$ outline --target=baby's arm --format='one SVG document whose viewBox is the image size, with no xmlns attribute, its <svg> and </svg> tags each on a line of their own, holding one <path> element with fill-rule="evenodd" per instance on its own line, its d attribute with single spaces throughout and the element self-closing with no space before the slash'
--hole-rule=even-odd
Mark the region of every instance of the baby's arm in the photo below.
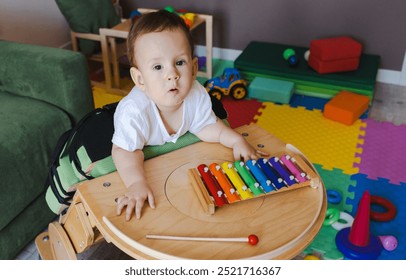
<svg viewBox="0 0 406 280">
<path fill-rule="evenodd" d="M 221 120 L 217 119 L 216 123 L 209 125 L 205 127 L 199 132 L 195 135 L 203 141 L 208 142 L 216 142 L 220 143 L 225 146 L 233 149 L 234 160 L 244 159 L 244 161 L 251 159 L 257 159 L 262 156 L 267 156 L 267 153 L 254 149 L 244 138 L 244 137 L 229 127 L 224 124 Z"/>
<path fill-rule="evenodd" d="M 117 208 L 117 215 L 120 215 L 124 206 L 127 206 L 126 211 L 126 220 L 129 221 L 135 209 L 135 215 L 138 220 L 141 216 L 142 208 L 147 198 L 151 208 L 155 208 L 154 196 L 147 182 L 144 171 L 144 154 L 140 149 L 133 152 L 130 152 L 119 147 L 113 144 L 112 153 L 112 157 L 118 172 L 125 185 L 128 189 L 124 196 L 119 198 Z"/>
</svg>

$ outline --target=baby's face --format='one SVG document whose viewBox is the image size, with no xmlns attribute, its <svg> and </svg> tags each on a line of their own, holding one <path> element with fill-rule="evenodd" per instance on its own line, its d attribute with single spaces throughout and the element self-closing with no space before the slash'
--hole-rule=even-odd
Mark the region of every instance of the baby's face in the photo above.
<svg viewBox="0 0 406 280">
<path fill-rule="evenodd" d="M 186 36 L 179 30 L 166 31 L 143 34 L 136 40 L 134 48 L 138 71 L 133 70 L 132 75 L 135 83 L 139 87 L 155 102 L 159 109 L 171 109 L 176 108 L 181 105 L 191 88 L 192 84 L 196 77 L 197 67 L 197 59 L 192 59 L 191 51 Z"/>
</svg>

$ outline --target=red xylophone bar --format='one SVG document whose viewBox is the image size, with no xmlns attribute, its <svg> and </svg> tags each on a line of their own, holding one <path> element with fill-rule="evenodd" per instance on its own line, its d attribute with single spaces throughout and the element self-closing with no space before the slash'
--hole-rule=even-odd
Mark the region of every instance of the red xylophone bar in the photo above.
<svg viewBox="0 0 406 280">
<path fill-rule="evenodd" d="M 229 204 L 221 188 L 216 180 L 214 176 L 209 169 L 207 165 L 203 164 L 200 164 L 197 168 L 208 190 L 212 196 L 215 202 L 216 206 L 220 207 L 225 204 Z"/>
</svg>

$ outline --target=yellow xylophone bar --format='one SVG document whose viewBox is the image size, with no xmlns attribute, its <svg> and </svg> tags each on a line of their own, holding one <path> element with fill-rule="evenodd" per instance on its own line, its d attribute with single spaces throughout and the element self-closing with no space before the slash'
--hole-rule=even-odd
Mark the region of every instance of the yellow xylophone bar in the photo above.
<svg viewBox="0 0 406 280">
<path fill-rule="evenodd" d="M 233 185 L 237 190 L 239 194 L 243 200 L 248 199 L 254 197 L 252 193 L 238 174 L 236 170 L 234 169 L 234 165 L 231 163 L 226 161 L 221 164 L 221 166 L 225 173 L 228 177 Z"/>
<path fill-rule="evenodd" d="M 221 165 L 215 164 L 217 163 L 213 163 L 209 165 L 209 168 L 213 175 L 214 175 L 220 186 L 223 190 L 230 204 L 234 202 L 242 200 L 241 199 L 236 191 L 233 186 L 227 178 L 220 166 Z"/>
</svg>

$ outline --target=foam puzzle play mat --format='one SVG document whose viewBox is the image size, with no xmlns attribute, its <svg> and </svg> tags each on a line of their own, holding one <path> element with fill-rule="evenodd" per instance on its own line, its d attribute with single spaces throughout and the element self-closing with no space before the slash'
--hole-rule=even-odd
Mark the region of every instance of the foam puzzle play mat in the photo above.
<svg viewBox="0 0 406 280">
<path fill-rule="evenodd" d="M 406 124 L 398 125 L 388 122 L 380 122 L 368 117 L 368 111 L 373 99 L 380 56 L 364 54 L 360 54 L 357 43 L 345 38 L 338 37 L 335 43 L 349 45 L 347 53 L 329 52 L 329 41 L 319 41 L 313 42 L 312 70 L 302 61 L 298 63 L 288 57 L 292 52 L 285 52 L 290 46 L 252 41 L 233 64 L 248 81 L 248 97 L 237 101 L 230 96 L 224 96 L 221 100 L 228 113 L 228 122 L 232 128 L 254 123 L 287 143 L 291 144 L 300 150 L 315 167 L 323 182 L 327 192 L 328 204 L 325 220 L 321 229 L 314 240 L 301 254 L 302 258 L 333 259 L 379 259 L 383 260 L 406 259 L 406 174 L 403 169 L 406 164 L 406 146 L 404 142 L 406 135 Z M 305 54 L 306 48 L 294 47 L 295 52 L 301 57 Z"/>
</svg>

